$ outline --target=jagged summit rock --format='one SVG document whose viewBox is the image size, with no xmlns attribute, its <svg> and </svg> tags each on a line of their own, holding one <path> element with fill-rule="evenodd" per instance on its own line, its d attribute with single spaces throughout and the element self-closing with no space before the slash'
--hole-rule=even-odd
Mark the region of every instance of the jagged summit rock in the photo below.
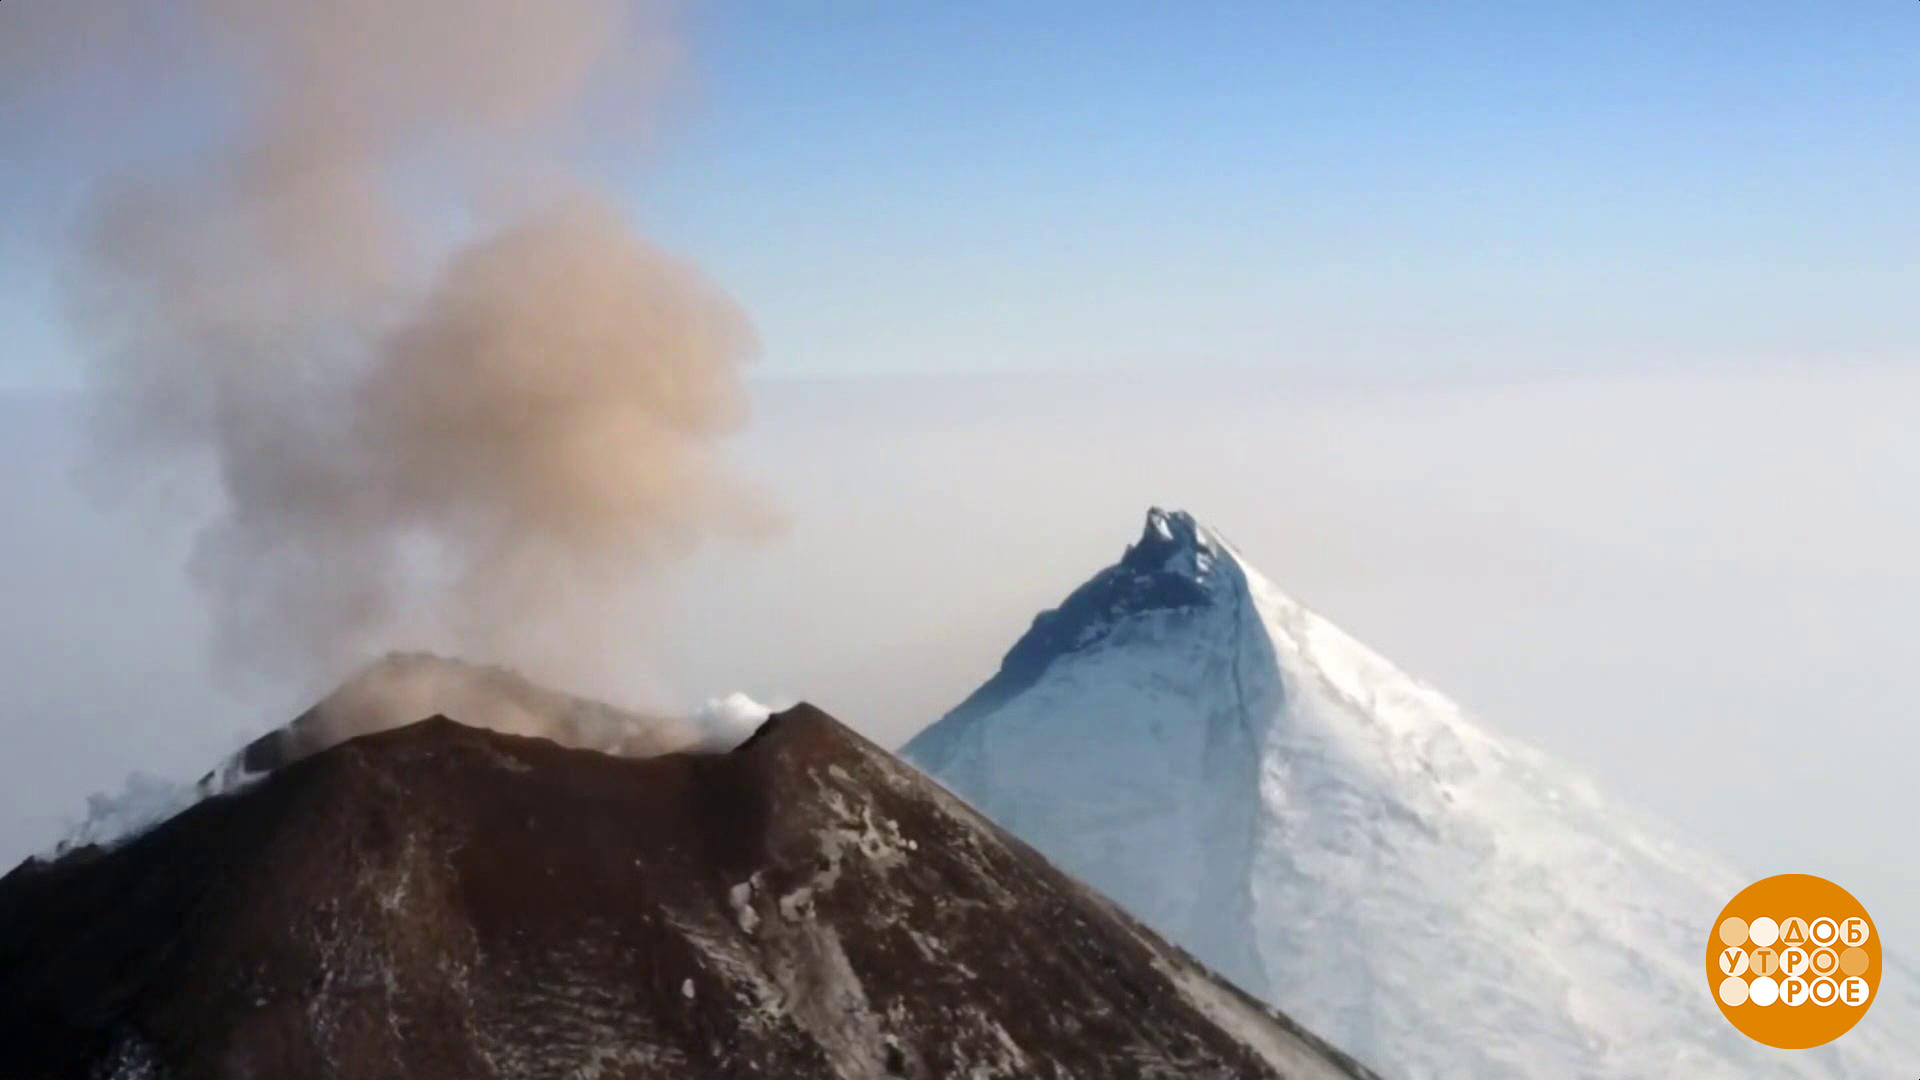
<svg viewBox="0 0 1920 1080">
<path fill-rule="evenodd" d="M 1142 537 L 1127 549 L 1121 560 L 1078 587 L 1057 608 L 1038 614 L 1028 632 L 1008 652 L 998 672 L 955 711 L 961 715 L 977 712 L 1013 697 L 1034 684 L 1059 659 L 1096 646 L 1112 631 L 1132 617 L 1158 612 L 1181 612 L 1203 607 L 1214 601 L 1213 578 L 1218 542 L 1187 513 L 1151 509 Z"/>
<path fill-rule="evenodd" d="M 1189 515 L 1156 509 L 1124 555 L 1037 619 L 982 688 L 907 745 L 903 754 L 1052 859 L 1242 986 L 1394 1076 L 1484 1080 L 1893 1076 L 1920 1056 L 1912 1035 L 1920 1008 L 1911 971 L 1892 962 L 1868 1017 L 1841 1042 L 1786 1056 L 1747 1040 L 1721 1018 L 1702 975 L 1701 954 L 1713 916 L 1748 879 L 1678 842 L 1546 756 L 1476 725 L 1458 706 L 1275 588 L 1230 543 Z"/>
<path fill-rule="evenodd" d="M 577 1077 L 1229 1077 L 1352 1078 L 1372 1075 L 1311 1035 L 1232 989 L 913 770 L 814 708 L 780 712 L 735 750 L 624 758 L 466 726 L 442 717 L 353 739 L 289 762 L 235 793 L 208 798 L 124 845 L 24 865 L 0 881 L 0 1075 L 15 1080 Z"/>
</svg>

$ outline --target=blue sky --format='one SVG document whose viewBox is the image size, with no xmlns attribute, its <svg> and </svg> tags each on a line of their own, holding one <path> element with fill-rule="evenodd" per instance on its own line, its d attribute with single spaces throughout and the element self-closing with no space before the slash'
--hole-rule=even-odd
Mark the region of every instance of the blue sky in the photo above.
<svg viewBox="0 0 1920 1080">
<path fill-rule="evenodd" d="M 853 4 L 838 18 L 736 5 L 709 10 L 694 24 L 696 102 L 660 173 L 632 185 L 653 229 L 703 258 L 761 321 L 773 368 L 852 370 L 1192 363 L 1412 372 L 1903 354 L 1920 339 L 1916 125 L 1920 118 L 1920 6 L 1896 4 L 1270 4 L 1222 5 L 897 5 L 887 17 Z"/>
<path fill-rule="evenodd" d="M 713 4 L 690 9 L 681 103 L 657 144 L 591 146 L 590 157 L 653 235 L 700 262 L 750 310 L 763 333 L 766 375 L 1132 367 L 1256 367 L 1315 377 L 1532 375 L 1638 366 L 1910 359 L 1920 338 L 1920 139 L 1920 4 L 1228 4 Z M 72 382 L 74 360 L 55 311 L 58 236 L 91 180 L 126 167 L 151 167 L 213 128 L 220 105 L 160 122 L 115 120 L 117 94 L 140 94 L 134 79 L 79 95 L 0 82 L 18 109 L 0 113 L 0 321 L 7 329 L 0 387 Z"/>
</svg>

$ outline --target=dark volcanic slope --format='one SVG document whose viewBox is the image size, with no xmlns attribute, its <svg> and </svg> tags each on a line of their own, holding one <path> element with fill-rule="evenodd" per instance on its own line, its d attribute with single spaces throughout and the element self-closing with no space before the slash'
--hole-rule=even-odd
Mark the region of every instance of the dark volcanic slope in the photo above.
<svg viewBox="0 0 1920 1080">
<path fill-rule="evenodd" d="M 209 800 L 125 847 L 21 867 L 0 881 L 0 1077 L 16 1080 L 575 1077 L 1355 1077 L 1367 1073 L 1221 983 L 894 758 L 804 706 L 776 717 L 734 753 L 624 759 L 471 729 L 441 718 L 349 742 L 286 768 L 239 795 Z"/>
</svg>

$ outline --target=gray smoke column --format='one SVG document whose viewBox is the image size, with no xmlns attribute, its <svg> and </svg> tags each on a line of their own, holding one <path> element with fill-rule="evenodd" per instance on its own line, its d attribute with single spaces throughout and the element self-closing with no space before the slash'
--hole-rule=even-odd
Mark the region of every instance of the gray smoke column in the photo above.
<svg viewBox="0 0 1920 1080">
<path fill-rule="evenodd" d="M 86 224 L 73 297 L 79 325 L 94 348 L 100 443 L 110 462 L 144 474 L 180 461 L 217 469 L 224 505 L 199 538 L 191 572 L 213 606 L 221 656 L 270 673 L 339 673 L 388 648 L 393 638 L 541 668 L 552 655 L 593 649 L 594 612 L 646 569 L 714 534 L 753 535 L 770 528 L 774 512 L 728 471 L 720 442 L 745 419 L 741 369 L 756 347 L 744 314 L 694 267 L 649 245 L 563 161 L 592 107 L 596 132 L 615 117 L 625 138 L 651 128 L 677 52 L 667 12 L 603 0 L 201 0 L 171 8 L 191 19 L 240 115 L 212 149 L 110 188 Z M 76 12 L 74 33 L 100 39 L 105 18 L 94 3 L 46 0 L 35 40 L 57 40 L 55 9 Z M 173 107 L 166 84 L 141 89 L 156 116 Z"/>
</svg>

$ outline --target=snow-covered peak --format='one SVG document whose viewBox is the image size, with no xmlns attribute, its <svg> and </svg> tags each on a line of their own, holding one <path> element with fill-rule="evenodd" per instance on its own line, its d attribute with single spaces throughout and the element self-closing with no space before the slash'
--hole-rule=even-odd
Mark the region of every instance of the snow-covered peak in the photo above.
<svg viewBox="0 0 1920 1080">
<path fill-rule="evenodd" d="M 1217 533 L 1185 514 L 1155 509 L 1127 554 L 1035 620 L 988 684 L 905 746 L 906 755 L 964 797 L 1209 964 L 1392 1076 L 1492 1080 L 1561 1076 L 1595 1079 L 1889 1076 L 1920 1053 L 1905 1031 L 1920 1002 L 1907 969 L 1892 962 L 1873 1011 L 1841 1044 L 1786 1057 L 1746 1040 L 1720 1018 L 1701 975 L 1700 952 L 1717 911 L 1749 877 L 1679 843 L 1550 757 L 1477 725 L 1458 705 L 1281 591 Z"/>
</svg>

